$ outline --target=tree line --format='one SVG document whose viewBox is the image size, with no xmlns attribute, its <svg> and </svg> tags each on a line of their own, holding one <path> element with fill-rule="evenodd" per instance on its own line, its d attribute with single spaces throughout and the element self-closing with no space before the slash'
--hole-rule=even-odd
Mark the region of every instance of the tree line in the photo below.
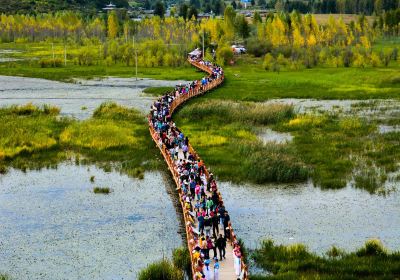
<svg viewBox="0 0 400 280">
<path fill-rule="evenodd" d="M 157 16 L 139 21 L 132 21 L 124 15 L 114 11 L 105 16 L 86 17 L 76 12 L 60 12 L 52 14 L 30 15 L 0 15 L 0 41 L 5 42 L 27 43 L 32 42 L 55 42 L 74 47 L 77 51 L 68 54 L 70 60 L 81 65 L 125 63 L 132 66 L 137 52 L 139 65 L 150 67 L 157 66 L 177 66 L 183 64 L 188 51 L 201 45 L 204 37 L 207 59 L 214 60 L 221 65 L 231 61 L 233 55 L 231 43 L 244 43 L 251 54 L 264 57 L 264 67 L 269 70 L 278 70 L 282 66 L 294 69 L 324 65 L 337 67 L 346 66 L 373 66 L 388 65 L 392 59 L 397 59 L 397 51 L 392 49 L 390 53 L 377 53 L 373 51 L 372 45 L 378 36 L 396 36 L 400 35 L 399 20 L 395 18 L 399 10 L 392 12 L 395 16 L 387 16 L 389 12 L 385 13 L 372 24 L 362 14 L 357 21 L 347 24 L 341 19 L 337 20 L 332 16 L 326 24 L 318 24 L 314 16 L 310 14 L 303 15 L 298 12 L 287 13 L 283 12 L 269 13 L 264 19 L 256 12 L 252 21 L 247 20 L 243 14 L 237 13 L 232 6 L 226 6 L 223 18 L 212 18 L 199 21 L 193 18 L 175 17 L 162 18 Z"/>
<path fill-rule="evenodd" d="M 263 0 L 252 0 L 253 4 L 266 9 L 274 9 L 281 11 L 291 12 L 294 10 L 304 13 L 316 13 L 329 14 L 333 13 L 350 14 L 359 14 L 372 15 L 373 13 L 378 14 L 382 13 L 382 11 L 388 11 L 400 8 L 400 0 L 269 0 L 271 1 Z"/>
</svg>

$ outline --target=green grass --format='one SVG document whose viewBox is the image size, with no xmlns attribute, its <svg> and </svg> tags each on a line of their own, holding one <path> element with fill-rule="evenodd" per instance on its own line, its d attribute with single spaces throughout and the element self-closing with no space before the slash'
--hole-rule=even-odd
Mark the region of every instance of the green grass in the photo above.
<svg viewBox="0 0 400 280">
<path fill-rule="evenodd" d="M 256 135 L 258 126 L 275 124 L 283 120 L 290 119 L 293 115 L 293 107 L 288 105 L 264 105 L 260 104 L 227 102 L 212 100 L 207 101 L 202 98 L 202 102 L 192 101 L 180 110 L 175 117 L 178 125 L 188 136 L 192 144 L 211 169 L 220 179 L 237 182 L 246 181 L 257 183 L 305 181 L 308 176 L 308 170 L 301 161 L 296 160 L 295 151 L 285 145 L 263 145 Z"/>
<path fill-rule="evenodd" d="M 272 273 L 272 275 L 266 276 L 252 276 L 251 279 L 291 279 L 327 279 L 331 280 L 340 279 L 398 279 L 400 275 L 400 252 L 389 253 L 378 240 L 374 240 L 367 241 L 365 245 L 354 253 L 348 253 L 334 247 L 329 250 L 325 256 L 319 256 L 308 251 L 304 245 L 298 244 L 286 246 L 282 245 L 275 245 L 272 240 L 267 240 L 262 243 L 261 248 L 256 250 L 252 256 L 258 266 Z"/>
<path fill-rule="evenodd" d="M 387 68 L 325 68 L 321 67 L 310 69 L 305 69 L 298 71 L 282 71 L 278 73 L 265 71 L 262 67 L 262 63 L 261 59 L 244 56 L 238 60 L 237 65 L 224 67 L 226 78 L 223 86 L 215 90 L 208 98 L 238 101 L 263 101 L 276 98 L 302 98 L 325 99 L 357 99 L 361 100 L 378 98 L 382 99 L 393 98 L 398 99 L 400 96 L 400 63 L 394 64 Z"/>
<path fill-rule="evenodd" d="M 151 264 L 147 266 L 148 267 L 139 272 L 137 279 L 140 280 L 158 279 L 161 280 L 183 280 L 184 276 L 183 271 L 176 267 L 174 265 L 172 262 L 166 259 L 164 259 L 157 262 Z"/>
<path fill-rule="evenodd" d="M 67 61 L 67 66 L 64 66 L 64 46 L 61 44 L 55 44 L 55 57 L 62 60 L 62 66 L 54 68 L 41 68 L 38 62 L 42 59 L 52 59 L 52 51 L 51 44 L 47 43 L 0 43 L 0 49 L 14 50 L 20 51 L 18 53 L 7 55 L 12 58 L 23 59 L 20 61 L 0 63 L 0 75 L 16 76 L 20 76 L 38 78 L 61 81 L 71 81 L 75 78 L 91 79 L 97 77 L 106 77 L 110 76 L 127 77 L 135 77 L 135 67 L 126 65 L 121 63 L 107 65 L 103 59 L 95 61 L 94 65 L 86 66 L 75 65 L 68 56 Z M 149 78 L 165 80 L 192 80 L 200 78 L 202 74 L 188 64 L 181 67 L 155 67 L 151 68 L 143 67 L 138 67 L 138 76 L 141 78 L 145 77 Z M 82 46 L 72 45 L 67 47 L 67 54 L 75 55 Z"/>
<path fill-rule="evenodd" d="M 110 170 L 110 163 L 114 163 L 118 170 L 136 178 L 143 178 L 145 169 L 159 168 L 160 164 L 157 151 L 149 135 L 145 117 L 137 111 L 119 106 L 113 103 L 103 103 L 94 113 L 92 118 L 85 121 L 76 121 L 68 119 L 59 118 L 58 109 L 46 106 L 39 108 L 31 104 L 0 109 L 0 172 L 7 172 L 7 167 L 12 166 L 22 170 L 37 169 L 48 166 L 55 166 L 58 162 L 75 157 L 76 164 L 87 163 L 94 163 L 106 170 Z"/>
<path fill-rule="evenodd" d="M 167 93 L 169 93 L 173 91 L 174 89 L 174 87 L 150 87 L 145 89 L 144 88 L 143 92 L 150 95 L 155 96 L 161 96 Z"/>
<path fill-rule="evenodd" d="M 109 194 L 110 192 L 110 188 L 106 187 L 95 187 L 93 190 L 94 193 L 97 194 Z"/>
<path fill-rule="evenodd" d="M 354 186 L 375 193 L 387 179 L 387 173 L 396 171 L 398 168 L 397 164 L 400 160 L 400 145 L 398 141 L 400 134 L 396 132 L 384 134 L 379 134 L 376 125 L 356 117 L 340 117 L 336 115 L 309 115 L 300 115 L 287 122 L 282 122 L 274 127 L 278 130 L 288 132 L 295 136 L 292 144 L 295 148 L 298 155 L 314 171 L 310 174 L 315 184 L 325 188 L 340 188 L 345 187 L 347 182 L 354 178 Z"/>
<path fill-rule="evenodd" d="M 400 157 L 399 131 L 380 135 L 375 124 L 356 117 L 342 117 L 331 114 L 295 114 L 292 106 L 244 102 L 221 101 L 201 97 L 200 99 L 191 101 L 177 112 L 175 119 L 178 125 L 189 137 L 192 144 L 219 179 L 237 182 L 247 181 L 261 184 L 271 182 L 294 182 L 303 181 L 310 177 L 316 186 L 329 189 L 344 188 L 348 182 L 353 182 L 354 187 L 360 188 L 372 193 L 380 193 L 389 173 L 397 170 Z M 287 144 L 264 144 L 257 138 L 257 134 L 265 125 L 279 132 L 290 133 L 295 139 Z"/>
</svg>

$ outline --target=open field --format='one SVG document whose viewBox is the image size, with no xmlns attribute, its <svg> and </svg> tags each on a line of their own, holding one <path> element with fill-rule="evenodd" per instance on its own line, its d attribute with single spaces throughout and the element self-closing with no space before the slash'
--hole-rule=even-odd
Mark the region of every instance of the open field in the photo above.
<svg viewBox="0 0 400 280">
<path fill-rule="evenodd" d="M 324 68 L 320 67 L 311 69 L 304 69 L 300 71 L 282 71 L 279 73 L 265 71 L 262 67 L 262 60 L 249 57 L 244 57 L 238 60 L 236 66 L 225 67 L 226 79 L 224 86 L 214 91 L 209 98 L 249 101 L 263 101 L 275 98 L 303 98 L 326 99 L 370 99 L 381 98 L 383 99 L 400 97 L 400 63 L 394 64 L 387 68 Z"/>
<path fill-rule="evenodd" d="M 320 24 L 324 24 L 328 23 L 329 19 L 331 16 L 338 20 L 341 18 L 343 19 L 344 23 L 349 24 L 353 21 L 353 22 L 357 22 L 359 15 L 355 14 L 313 14 L 315 17 L 319 25 Z M 373 16 L 366 16 L 366 18 L 368 21 L 371 26 L 373 22 L 375 17 Z"/>
</svg>

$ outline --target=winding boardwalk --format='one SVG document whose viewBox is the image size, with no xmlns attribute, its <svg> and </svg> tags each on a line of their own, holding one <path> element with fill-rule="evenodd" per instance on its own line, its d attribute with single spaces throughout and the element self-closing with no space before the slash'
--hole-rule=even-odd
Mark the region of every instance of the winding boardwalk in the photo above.
<svg viewBox="0 0 400 280">
<path fill-rule="evenodd" d="M 197 280 L 201 278 L 195 276 L 198 269 L 196 259 L 193 254 L 195 247 L 195 242 L 198 238 L 198 229 L 197 219 L 193 217 L 195 214 L 190 212 L 185 205 L 185 194 L 181 187 L 182 183 L 177 162 L 172 158 L 170 153 L 162 141 L 160 134 L 155 127 L 150 113 L 149 118 L 149 129 L 152 137 L 157 146 L 160 150 L 176 183 L 184 218 L 188 248 L 190 253 L 192 264 L 192 269 L 193 279 Z M 193 60 L 189 59 L 189 63 L 201 70 L 209 74 L 210 80 L 206 85 L 201 86 L 201 80 L 193 83 L 195 86 L 190 88 L 189 92 L 175 97 L 175 92 L 169 94 L 174 97 L 173 101 L 168 104 L 169 115 L 172 115 L 176 109 L 188 100 L 197 96 L 202 95 L 222 84 L 224 80 L 224 75 L 213 76 L 213 72 L 214 66 L 201 60 Z M 241 257 L 241 269 L 239 277 L 235 272 L 234 263 L 233 244 L 237 243 L 237 239 L 231 224 L 229 221 L 230 236 L 226 236 L 227 240 L 226 255 L 226 260 L 220 261 L 219 280 L 248 279 L 248 268 Z M 201 158 L 189 143 L 188 147 L 188 151 L 197 162 Z M 210 178 L 210 174 L 204 165 L 204 169 L 207 180 Z M 182 150 L 179 150 L 178 160 L 184 158 Z M 219 197 L 219 201 L 223 203 L 222 197 L 217 187 L 216 191 Z M 209 267 L 213 272 L 213 263 Z M 224 232 L 220 224 L 220 232 Z M 213 275 L 210 279 L 214 279 Z"/>
</svg>

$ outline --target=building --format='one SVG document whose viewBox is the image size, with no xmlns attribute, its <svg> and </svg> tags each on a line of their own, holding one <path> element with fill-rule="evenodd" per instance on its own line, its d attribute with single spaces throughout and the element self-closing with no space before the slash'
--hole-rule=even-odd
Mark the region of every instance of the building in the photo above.
<svg viewBox="0 0 400 280">
<path fill-rule="evenodd" d="M 116 9 L 116 5 L 115 5 L 111 2 L 103 8 L 103 10 L 108 12 L 109 11 L 115 10 Z"/>
</svg>

